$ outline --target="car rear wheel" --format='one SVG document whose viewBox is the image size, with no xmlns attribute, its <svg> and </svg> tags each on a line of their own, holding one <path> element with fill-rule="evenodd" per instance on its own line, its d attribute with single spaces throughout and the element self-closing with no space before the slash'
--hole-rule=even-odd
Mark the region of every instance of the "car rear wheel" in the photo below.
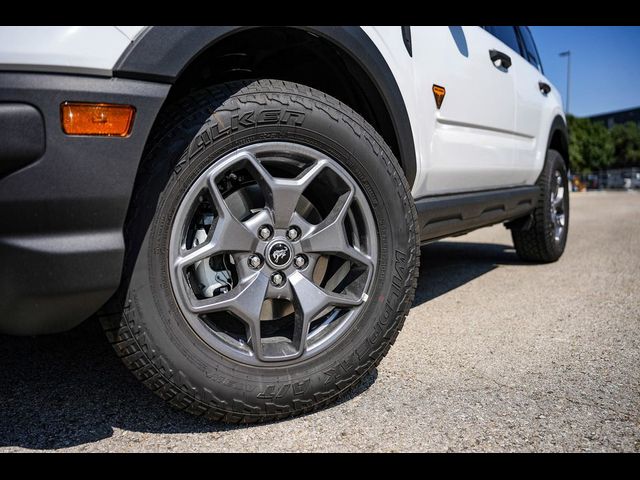
<svg viewBox="0 0 640 480">
<path fill-rule="evenodd" d="M 540 188 L 540 194 L 536 208 L 528 221 L 520 221 L 518 225 L 512 229 L 512 236 L 517 253 L 523 260 L 535 262 L 552 262 L 558 260 L 563 253 L 566 245 L 569 225 L 569 191 L 568 176 L 565 162 L 559 152 L 550 149 L 547 154 L 545 165 L 537 183 Z"/>
</svg>

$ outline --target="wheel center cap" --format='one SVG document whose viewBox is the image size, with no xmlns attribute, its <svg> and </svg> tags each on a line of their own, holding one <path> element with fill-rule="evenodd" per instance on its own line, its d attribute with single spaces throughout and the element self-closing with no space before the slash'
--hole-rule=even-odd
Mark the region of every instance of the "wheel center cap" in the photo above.
<svg viewBox="0 0 640 480">
<path fill-rule="evenodd" d="M 292 250 L 291 246 L 288 242 L 281 240 L 275 240 L 267 246 L 266 257 L 269 264 L 274 268 L 281 269 L 289 265 L 292 259 Z"/>
</svg>

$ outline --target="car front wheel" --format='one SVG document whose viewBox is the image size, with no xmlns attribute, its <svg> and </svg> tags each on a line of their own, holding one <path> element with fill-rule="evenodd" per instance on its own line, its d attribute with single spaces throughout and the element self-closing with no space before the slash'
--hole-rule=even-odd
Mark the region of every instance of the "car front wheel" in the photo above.
<svg viewBox="0 0 640 480">
<path fill-rule="evenodd" d="M 417 275 L 419 250 L 416 213 L 406 179 L 391 150 L 369 124 L 344 104 L 312 88 L 283 81 L 259 80 L 223 84 L 191 94 L 168 113 L 149 146 L 141 168 L 126 229 L 127 245 L 124 282 L 118 297 L 123 311 L 103 316 L 103 324 L 115 350 L 135 375 L 157 394 L 176 407 L 200 415 L 231 422 L 250 422 L 277 419 L 315 409 L 328 403 L 355 384 L 381 361 L 399 332 L 412 301 Z"/>
</svg>

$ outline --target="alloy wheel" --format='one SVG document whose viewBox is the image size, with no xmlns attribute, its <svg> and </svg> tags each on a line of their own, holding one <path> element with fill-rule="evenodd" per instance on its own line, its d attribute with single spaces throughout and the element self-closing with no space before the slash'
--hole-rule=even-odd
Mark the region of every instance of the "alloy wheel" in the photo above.
<svg viewBox="0 0 640 480">
<path fill-rule="evenodd" d="M 376 271 L 378 242 L 374 218 L 363 191 L 350 174 L 336 161 L 312 148 L 288 142 L 270 142 L 251 145 L 225 155 L 199 175 L 183 197 L 173 218 L 169 249 L 169 270 L 172 288 L 182 314 L 191 327 L 209 347 L 241 363 L 264 366 L 301 362 L 331 347 L 349 328 L 367 303 Z"/>
</svg>

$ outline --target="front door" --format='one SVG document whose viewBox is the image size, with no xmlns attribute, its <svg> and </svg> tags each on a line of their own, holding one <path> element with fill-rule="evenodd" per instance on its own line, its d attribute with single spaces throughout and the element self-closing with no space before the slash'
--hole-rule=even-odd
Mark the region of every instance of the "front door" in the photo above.
<svg viewBox="0 0 640 480">
<path fill-rule="evenodd" d="M 480 26 L 454 27 L 412 27 L 413 51 L 418 101 L 424 105 L 426 127 L 433 131 L 429 144 L 422 147 L 428 166 L 426 191 L 432 194 L 491 189 L 519 184 L 514 164 L 515 144 L 520 140 L 516 130 L 516 100 L 515 79 L 508 61 L 519 54 Z M 433 85 L 444 87 L 447 92 L 439 110 L 434 107 Z"/>
</svg>

